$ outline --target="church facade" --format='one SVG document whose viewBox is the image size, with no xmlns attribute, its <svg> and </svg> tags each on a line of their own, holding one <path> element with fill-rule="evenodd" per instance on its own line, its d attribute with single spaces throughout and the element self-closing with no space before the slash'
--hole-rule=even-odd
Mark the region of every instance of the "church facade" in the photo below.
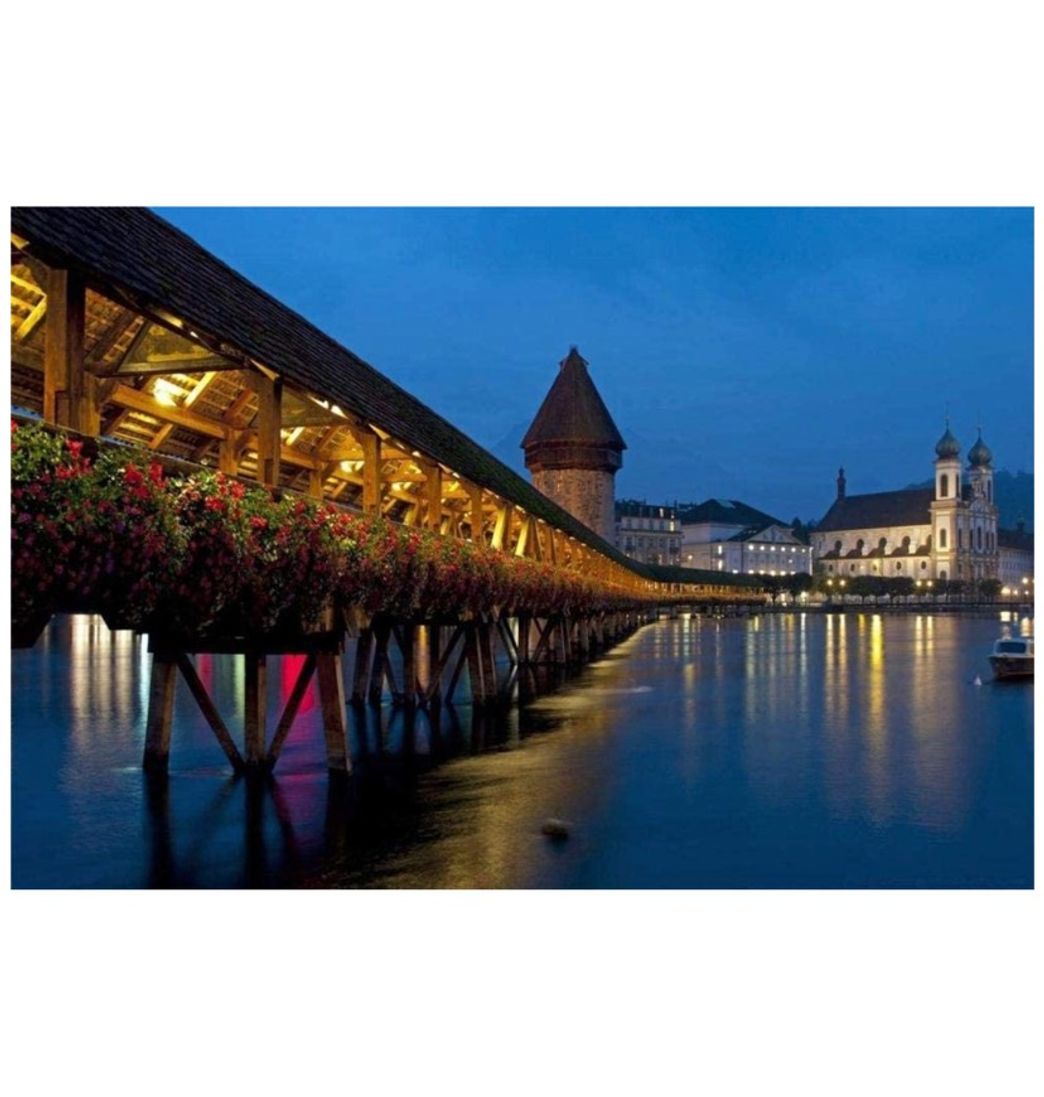
<svg viewBox="0 0 1044 1097">
<path fill-rule="evenodd" d="M 992 454 L 980 435 L 969 451 L 967 469 L 962 466 L 960 445 L 948 427 L 936 446 L 935 473 L 933 487 L 849 496 L 843 468 L 838 473 L 836 499 L 811 535 L 817 574 L 847 578 L 858 576 L 908 577 L 916 580 L 974 580 L 998 577 L 998 521 L 994 495 Z"/>
</svg>

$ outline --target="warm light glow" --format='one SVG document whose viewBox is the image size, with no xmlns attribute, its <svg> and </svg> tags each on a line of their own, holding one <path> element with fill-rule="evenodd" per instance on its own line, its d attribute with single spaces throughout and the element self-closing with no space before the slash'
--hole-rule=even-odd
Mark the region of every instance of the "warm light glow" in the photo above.
<svg viewBox="0 0 1044 1097">
<path fill-rule="evenodd" d="M 181 390 L 176 386 L 164 378 L 159 378 L 154 382 L 153 389 L 153 395 L 157 402 L 162 405 L 172 407 L 177 406 L 179 397 L 181 396 Z"/>
</svg>

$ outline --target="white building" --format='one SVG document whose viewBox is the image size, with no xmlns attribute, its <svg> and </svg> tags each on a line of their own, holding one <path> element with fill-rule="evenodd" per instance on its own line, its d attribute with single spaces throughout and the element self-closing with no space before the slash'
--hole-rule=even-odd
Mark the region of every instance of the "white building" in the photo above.
<svg viewBox="0 0 1044 1097">
<path fill-rule="evenodd" d="M 673 506 L 649 504 L 632 500 L 622 500 L 615 503 L 616 525 L 616 545 L 628 557 L 645 563 L 677 565 L 679 561 L 682 536 L 676 510 Z"/>
<path fill-rule="evenodd" d="M 813 562 L 812 550 L 784 523 L 737 500 L 710 499 L 698 505 L 681 509 L 682 529 L 681 565 L 685 567 L 716 570 L 734 574 L 786 575 L 812 572 Z"/>
<path fill-rule="evenodd" d="M 998 529 L 997 533 L 998 543 L 998 578 L 1005 587 L 1024 591 L 1029 588 L 1031 594 L 1034 575 L 1034 541 L 1032 532 L 1026 531 L 1024 523 L 1020 520 L 1015 530 Z"/>
<path fill-rule="evenodd" d="M 980 436 L 970 450 L 966 481 L 962 479 L 960 446 L 948 427 L 936 446 L 934 487 L 848 496 L 843 468 L 838 472 L 836 500 L 811 535 L 818 572 L 847 578 L 858 575 L 967 580 L 998 577 L 997 509 L 994 502 L 992 455 Z"/>
</svg>

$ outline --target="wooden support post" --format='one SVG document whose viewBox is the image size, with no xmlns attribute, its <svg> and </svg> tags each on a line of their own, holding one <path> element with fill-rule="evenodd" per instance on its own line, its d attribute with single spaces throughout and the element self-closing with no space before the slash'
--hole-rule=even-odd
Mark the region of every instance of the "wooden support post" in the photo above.
<svg viewBox="0 0 1044 1097">
<path fill-rule="evenodd" d="M 351 768 L 347 748 L 347 737 L 348 733 L 341 658 L 340 652 L 318 652 L 315 657 L 327 755 L 327 765 L 330 772 L 349 773 Z"/>
<path fill-rule="evenodd" d="M 482 670 L 482 662 L 479 648 L 478 627 L 475 623 L 470 623 L 466 626 L 465 649 L 468 665 L 471 696 L 473 706 L 479 706 L 485 702 L 486 694 Z"/>
<path fill-rule="evenodd" d="M 492 627 L 488 622 L 482 622 L 478 628 L 478 639 L 485 698 L 488 702 L 497 699 L 497 674 L 495 656 L 495 639 Z"/>
<path fill-rule="evenodd" d="M 238 475 L 240 459 L 240 431 L 228 430 L 219 442 L 218 459 L 218 470 L 226 476 L 234 476 Z"/>
<path fill-rule="evenodd" d="M 518 653 L 518 664 L 523 665 L 528 665 L 530 661 L 530 637 L 531 619 L 528 613 L 518 613 L 518 639 L 517 643 Z"/>
<path fill-rule="evenodd" d="M 442 468 L 437 464 L 429 464 L 425 462 L 420 465 L 425 478 L 424 490 L 425 504 L 425 527 L 430 530 L 438 531 L 441 527 L 442 519 Z"/>
<path fill-rule="evenodd" d="M 442 670 L 441 647 L 441 639 L 442 627 L 436 624 L 428 625 L 428 657 L 429 663 L 427 672 L 428 678 L 426 685 L 426 701 L 438 705 L 441 700 L 441 678 Z"/>
<path fill-rule="evenodd" d="M 244 711 L 244 730 L 245 760 L 247 767 L 260 766 L 265 760 L 267 684 L 267 661 L 265 655 L 247 651 L 244 655 L 245 665 Z"/>
<path fill-rule="evenodd" d="M 44 421 L 84 432 L 85 419 L 92 419 L 92 413 L 88 405 L 97 401 L 97 388 L 92 386 L 88 389 L 84 364 L 84 333 L 86 294 L 84 283 L 76 273 L 53 268 L 49 275 L 44 340 L 44 380 L 42 413 Z"/>
<path fill-rule="evenodd" d="M 384 681 L 388 659 L 388 645 L 391 628 L 390 623 L 385 620 L 381 620 L 374 624 L 375 653 L 369 681 L 368 699 L 370 704 L 379 706 L 382 700 Z"/>
<path fill-rule="evenodd" d="M 509 543 L 511 523 L 514 508 L 512 503 L 503 502 L 498 509 L 491 545 L 495 549 L 505 549 Z"/>
<path fill-rule="evenodd" d="M 257 469 L 259 482 L 270 488 L 278 486 L 280 477 L 280 462 L 282 446 L 281 434 L 282 422 L 282 379 L 273 380 L 262 374 L 257 374 L 255 381 L 259 403 L 257 419 L 257 438 L 258 456 Z"/>
<path fill-rule="evenodd" d="M 464 642 L 454 670 L 451 676 L 445 697 L 447 704 L 451 704 L 458 681 L 465 663 L 469 662 L 467 638 L 468 631 L 471 626 L 464 625 L 458 627 L 458 634 L 464 634 Z M 447 656 L 452 649 L 452 645 L 447 651 Z"/>
<path fill-rule="evenodd" d="M 362 508 L 367 513 L 381 514 L 383 489 L 381 462 L 381 439 L 375 432 L 366 430 L 358 430 L 357 438 L 363 450 L 363 466 L 362 473 L 363 481 Z"/>
<path fill-rule="evenodd" d="M 177 667 L 175 659 L 166 653 L 154 653 L 152 662 L 143 765 L 147 771 L 164 773 L 168 770 Z"/>
<path fill-rule="evenodd" d="M 325 465 L 319 464 L 309 470 L 309 481 L 308 494 L 313 498 L 321 500 L 324 496 L 325 470 Z"/>
<path fill-rule="evenodd" d="M 402 701 L 408 707 L 414 707 L 417 699 L 416 631 L 416 627 L 411 621 L 402 625 L 400 632 L 400 647 L 402 655 L 403 674 Z"/>
<path fill-rule="evenodd" d="M 514 550 L 515 555 L 522 557 L 526 555 L 527 547 L 529 540 L 530 533 L 533 522 L 532 518 L 525 516 L 521 522 L 519 534 Z"/>
<path fill-rule="evenodd" d="M 458 625 L 452 634 L 448 644 L 442 649 L 437 658 L 433 657 L 430 680 L 426 696 L 426 700 L 438 701 L 441 687 L 441 680 L 444 669 L 448 666 L 451 657 L 458 642 L 464 634 L 466 626 Z M 446 694 L 447 703 L 451 699 L 452 693 L 463 664 L 464 656 L 462 652 L 451 680 L 450 686 Z M 436 626 L 436 633 L 442 631 Z M 442 647 L 440 639 L 438 647 Z"/>
<path fill-rule="evenodd" d="M 485 539 L 484 528 L 484 514 L 482 502 L 482 488 L 469 483 L 468 487 L 469 499 L 469 517 L 471 529 L 471 540 L 476 543 L 484 543 Z"/>
<path fill-rule="evenodd" d="M 578 638 L 579 656 L 581 660 L 586 661 L 590 655 L 589 619 L 584 615 L 578 622 Z"/>
<path fill-rule="evenodd" d="M 365 699 L 368 685 L 373 643 L 373 632 L 371 628 L 362 628 L 359 633 L 357 641 L 351 699 L 353 704 L 361 704 Z"/>
</svg>

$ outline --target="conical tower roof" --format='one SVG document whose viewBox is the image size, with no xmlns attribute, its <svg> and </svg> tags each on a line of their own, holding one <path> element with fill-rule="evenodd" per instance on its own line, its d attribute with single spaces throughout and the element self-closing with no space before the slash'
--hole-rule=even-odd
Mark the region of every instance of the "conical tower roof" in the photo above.
<svg viewBox="0 0 1044 1097">
<path fill-rule="evenodd" d="M 626 445 L 588 372 L 586 361 L 574 345 L 560 365 L 559 373 L 544 400 L 522 442 L 528 458 L 532 449 L 546 444 L 556 446 L 589 446 L 622 452 Z"/>
</svg>

